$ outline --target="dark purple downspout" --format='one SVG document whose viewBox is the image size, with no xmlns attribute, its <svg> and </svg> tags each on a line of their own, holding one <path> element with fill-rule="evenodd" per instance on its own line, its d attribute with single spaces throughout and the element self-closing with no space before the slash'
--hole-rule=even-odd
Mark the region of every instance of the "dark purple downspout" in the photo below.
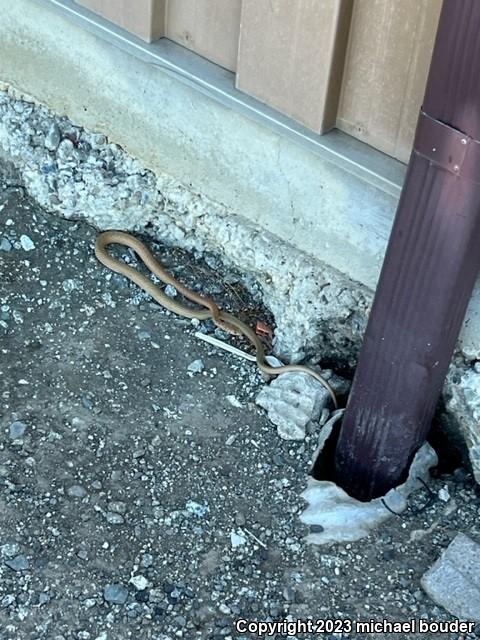
<svg viewBox="0 0 480 640">
<path fill-rule="evenodd" d="M 424 101 L 406 179 L 397 211 L 338 442 L 335 461 L 335 481 L 354 497 L 365 500 L 380 496 L 404 480 L 414 454 L 426 439 L 480 265 L 480 0 L 444 0 Z"/>
</svg>

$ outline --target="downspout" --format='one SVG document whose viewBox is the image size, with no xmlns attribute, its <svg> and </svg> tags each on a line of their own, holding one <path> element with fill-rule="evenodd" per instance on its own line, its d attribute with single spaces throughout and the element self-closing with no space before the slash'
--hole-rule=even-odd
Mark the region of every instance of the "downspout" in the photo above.
<svg viewBox="0 0 480 640">
<path fill-rule="evenodd" d="M 368 500 L 382 495 L 405 479 L 414 454 L 426 440 L 480 266 L 480 0 L 444 0 L 422 109 L 419 117 L 413 151 L 377 288 L 335 454 L 335 481 L 356 499 Z"/>
</svg>

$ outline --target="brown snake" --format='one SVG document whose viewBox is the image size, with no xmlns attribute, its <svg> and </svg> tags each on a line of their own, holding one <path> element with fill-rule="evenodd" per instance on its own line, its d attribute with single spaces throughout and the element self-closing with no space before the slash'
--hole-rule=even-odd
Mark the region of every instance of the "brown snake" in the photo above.
<svg viewBox="0 0 480 640">
<path fill-rule="evenodd" d="M 106 231 L 97 236 L 95 247 L 95 254 L 98 260 L 109 269 L 126 277 L 150 295 L 157 303 L 176 314 L 189 318 L 201 320 L 212 319 L 216 325 L 230 333 L 244 335 L 256 349 L 256 364 L 263 373 L 275 376 L 285 372 L 303 372 L 318 380 L 329 393 L 336 409 L 338 405 L 336 396 L 330 384 L 319 374 L 313 370 L 303 365 L 290 364 L 278 367 L 272 367 L 266 362 L 263 344 L 252 328 L 235 316 L 221 310 L 213 300 L 196 293 L 185 286 L 169 273 L 156 259 L 143 243 L 131 235 L 120 231 Z M 135 269 L 111 256 L 105 248 L 111 244 L 117 244 L 124 245 L 133 249 L 148 269 L 166 284 L 170 284 L 185 298 L 199 305 L 205 309 L 194 309 L 174 301 L 148 278 Z"/>
</svg>

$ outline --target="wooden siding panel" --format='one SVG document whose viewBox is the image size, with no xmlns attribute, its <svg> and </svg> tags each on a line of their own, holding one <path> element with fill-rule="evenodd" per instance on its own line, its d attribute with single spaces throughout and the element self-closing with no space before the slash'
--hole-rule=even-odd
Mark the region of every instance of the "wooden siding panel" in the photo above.
<svg viewBox="0 0 480 640">
<path fill-rule="evenodd" d="M 442 1 L 438 0 L 355 0 L 337 124 L 339 128 L 382 151 L 407 163 L 410 156 L 418 114 L 423 98 Z"/>
<path fill-rule="evenodd" d="M 166 37 L 190 49 L 208 59 L 234 72 L 237 65 L 238 42 L 240 25 L 241 0 L 167 0 L 166 19 Z"/>
<path fill-rule="evenodd" d="M 136 0 L 133 2 L 130 0 L 76 0 L 82 5 L 149 42 L 151 42 L 164 36 L 165 28 L 165 4 L 166 0 Z"/>
<path fill-rule="evenodd" d="M 340 90 L 352 5 L 351 0 L 297 0 L 293 3 L 282 0 L 243 0 L 237 74 L 237 88 L 274 107 L 317 132 L 322 132 L 334 126 Z"/>
</svg>

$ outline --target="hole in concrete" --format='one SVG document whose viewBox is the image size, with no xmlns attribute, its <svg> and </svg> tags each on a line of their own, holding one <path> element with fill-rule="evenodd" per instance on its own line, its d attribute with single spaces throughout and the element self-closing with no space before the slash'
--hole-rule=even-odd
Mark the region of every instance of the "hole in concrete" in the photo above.
<svg viewBox="0 0 480 640">
<path fill-rule="evenodd" d="M 439 419 L 435 419 L 428 437 L 428 441 L 435 450 L 439 460 L 438 466 L 436 467 L 434 475 L 439 476 L 451 474 L 458 468 L 465 467 L 469 470 L 468 452 L 466 450 L 464 444 L 458 441 L 458 437 L 452 437 L 441 423 Z"/>
<path fill-rule="evenodd" d="M 468 456 L 465 446 L 458 438 L 458 430 L 452 435 L 443 424 L 442 416 L 439 411 L 434 421 L 427 440 L 438 456 L 438 465 L 431 472 L 433 477 L 453 474 L 455 470 L 463 467 L 470 471 Z M 309 473 L 315 480 L 335 482 L 334 464 L 335 460 L 335 453 L 341 428 L 342 420 L 338 420 L 334 426 L 332 432 L 314 461 Z M 399 484 L 403 484 L 407 478 L 410 467 L 410 463 L 404 475 Z"/>
<path fill-rule="evenodd" d="M 340 429 L 342 421 L 340 419 L 334 426 L 331 434 L 326 441 L 322 449 L 318 454 L 309 472 L 310 475 L 316 480 L 321 480 L 334 481 L 334 468 L 335 452 L 340 432 Z"/>
</svg>

